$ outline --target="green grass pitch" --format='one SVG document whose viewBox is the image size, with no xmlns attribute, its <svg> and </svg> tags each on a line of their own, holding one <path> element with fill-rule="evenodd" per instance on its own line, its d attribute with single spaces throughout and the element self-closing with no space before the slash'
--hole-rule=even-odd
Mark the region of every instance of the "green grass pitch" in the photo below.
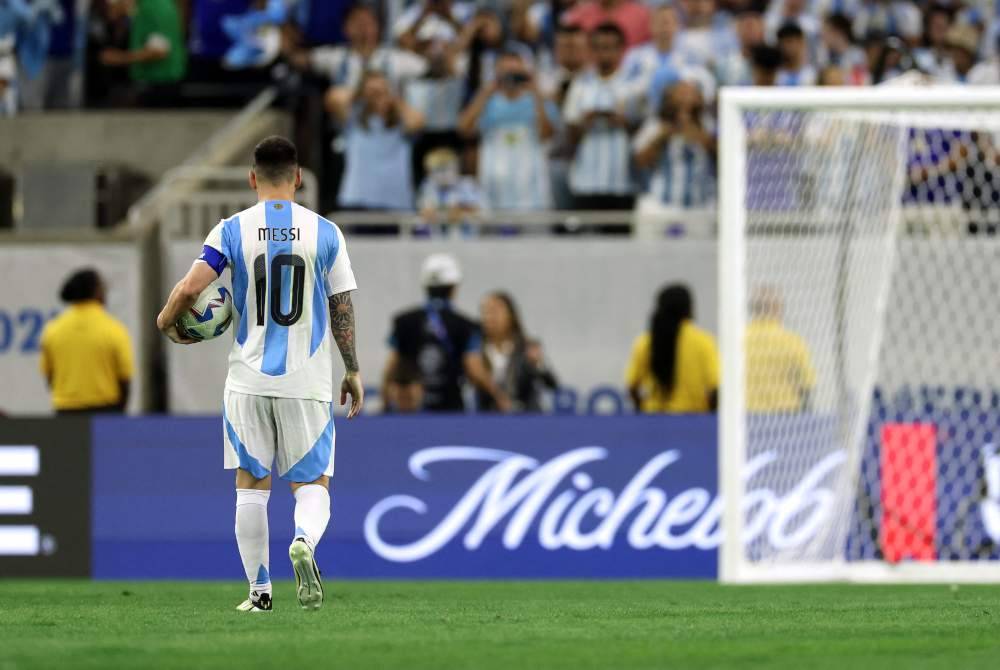
<svg viewBox="0 0 1000 670">
<path fill-rule="evenodd" d="M 31 668 L 220 668 L 302 670 L 326 668 L 475 669 L 532 670 L 536 668 L 765 668 L 858 670 L 868 668 L 1000 669 L 1000 586 L 793 586 L 727 587 L 708 582 L 327 582 L 327 603 L 320 612 L 303 612 L 296 606 L 292 583 L 275 583 L 275 612 L 250 616 L 232 611 L 245 594 L 241 584 L 212 582 L 97 582 L 66 580 L 0 580 L 0 670 Z"/>
</svg>

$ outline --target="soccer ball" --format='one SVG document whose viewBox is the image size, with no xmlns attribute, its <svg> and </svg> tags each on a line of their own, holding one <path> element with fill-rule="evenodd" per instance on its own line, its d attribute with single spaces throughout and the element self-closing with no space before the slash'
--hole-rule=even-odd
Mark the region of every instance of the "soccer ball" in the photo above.
<svg viewBox="0 0 1000 670">
<path fill-rule="evenodd" d="M 178 319 L 177 326 L 179 332 L 192 339 L 201 341 L 215 338 L 225 332 L 232 320 L 233 311 L 231 294 L 219 281 L 215 281 L 202 292 L 192 307 Z"/>
</svg>

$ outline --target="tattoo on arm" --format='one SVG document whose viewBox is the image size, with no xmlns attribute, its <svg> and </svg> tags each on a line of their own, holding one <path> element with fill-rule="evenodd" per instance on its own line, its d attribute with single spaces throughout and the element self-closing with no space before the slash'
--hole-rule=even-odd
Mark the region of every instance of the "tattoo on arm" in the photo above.
<svg viewBox="0 0 1000 670">
<path fill-rule="evenodd" d="M 359 372 L 355 341 L 355 318 L 353 305 L 350 292 L 346 291 L 329 297 L 329 309 L 332 334 L 338 346 L 347 371 L 352 372 Z"/>
</svg>

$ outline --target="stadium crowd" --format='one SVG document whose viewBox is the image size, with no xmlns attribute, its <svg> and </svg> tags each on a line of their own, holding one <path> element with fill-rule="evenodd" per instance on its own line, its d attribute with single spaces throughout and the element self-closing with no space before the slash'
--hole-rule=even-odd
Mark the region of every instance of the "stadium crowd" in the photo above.
<svg viewBox="0 0 1000 670">
<path fill-rule="evenodd" d="M 873 0 L 677 0 L 670 2 L 627 0 L 404 0 L 356 3 L 321 0 L 0 0 L 0 114 L 47 108 L 117 105 L 174 106 L 217 103 L 233 87 L 278 83 L 297 119 L 304 162 L 323 174 L 326 209 L 420 211 L 429 231 L 473 235 L 469 221 L 482 211 L 567 209 L 620 210 L 639 205 L 687 210 L 711 208 L 714 200 L 715 102 L 720 86 L 872 85 L 916 68 L 942 82 L 1000 84 L 995 7 L 986 2 Z"/>
</svg>

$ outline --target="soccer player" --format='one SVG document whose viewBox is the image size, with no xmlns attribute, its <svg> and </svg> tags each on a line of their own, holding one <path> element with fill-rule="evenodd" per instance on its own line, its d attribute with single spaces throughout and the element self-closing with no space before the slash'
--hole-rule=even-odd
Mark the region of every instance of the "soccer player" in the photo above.
<svg viewBox="0 0 1000 670">
<path fill-rule="evenodd" d="M 347 371 L 341 384 L 340 405 L 351 395 L 349 419 L 359 415 L 364 398 L 355 345 L 355 318 L 350 292 L 357 288 L 342 233 L 336 225 L 292 201 L 301 178 L 295 145 L 281 137 L 269 137 L 256 146 L 249 180 L 259 199 L 257 204 L 219 223 L 206 239 L 202 253 L 186 276 L 176 285 L 156 322 L 161 331 L 176 343 L 191 344 L 175 327 L 178 319 L 227 266 L 232 274 L 235 338 L 230 355 L 223 410 L 225 468 L 236 469 L 236 538 L 250 588 L 249 597 L 236 609 L 249 612 L 272 610 L 269 564 L 267 504 L 271 487 L 271 463 L 276 460 L 278 475 L 290 483 L 295 499 L 295 537 L 288 551 L 296 577 L 298 602 L 307 610 L 322 606 L 323 589 L 314 554 L 330 518 L 329 478 L 333 474 L 335 433 L 333 417 L 332 340 L 336 342 Z"/>
</svg>

